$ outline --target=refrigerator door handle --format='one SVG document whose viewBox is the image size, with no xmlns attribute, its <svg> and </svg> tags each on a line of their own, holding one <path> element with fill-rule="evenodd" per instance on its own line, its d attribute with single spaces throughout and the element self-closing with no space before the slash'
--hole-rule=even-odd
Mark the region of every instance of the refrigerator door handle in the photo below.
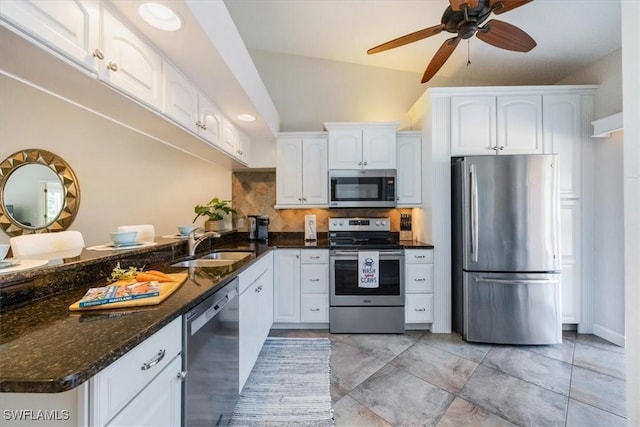
<svg viewBox="0 0 640 427">
<path fill-rule="evenodd" d="M 478 262 L 478 188 L 476 166 L 472 163 L 469 168 L 471 184 L 471 244 L 472 262 Z"/>
<path fill-rule="evenodd" d="M 513 284 L 538 284 L 542 283 L 547 284 L 555 284 L 559 283 L 559 280 L 545 279 L 518 279 L 514 280 L 500 279 L 491 279 L 475 278 L 474 280 L 478 283 L 490 283 Z"/>
</svg>

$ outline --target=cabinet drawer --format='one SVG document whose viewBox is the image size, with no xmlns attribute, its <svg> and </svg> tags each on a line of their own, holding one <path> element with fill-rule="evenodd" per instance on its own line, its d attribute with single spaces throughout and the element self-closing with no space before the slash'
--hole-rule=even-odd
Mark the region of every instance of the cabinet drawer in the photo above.
<svg viewBox="0 0 640 427">
<path fill-rule="evenodd" d="M 429 293 L 425 293 L 421 294 L 406 294 L 405 319 L 405 323 L 428 323 L 433 322 L 433 294 Z"/>
<path fill-rule="evenodd" d="M 305 264 L 306 263 L 316 263 L 314 264 L 323 263 L 328 263 L 328 254 L 329 256 L 328 250 L 312 249 L 306 249 L 301 251 L 301 263 Z"/>
<path fill-rule="evenodd" d="M 178 318 L 173 321 L 127 353 L 92 379 L 92 390 L 96 425 L 104 425 L 125 406 L 173 360 L 181 352 L 182 342 L 182 319 Z"/>
<path fill-rule="evenodd" d="M 328 283 L 329 274 L 328 271 L 328 264 L 316 264 L 304 265 L 301 265 L 301 293 L 328 293 L 329 288 Z"/>
<path fill-rule="evenodd" d="M 328 294 L 303 294 L 301 297 L 301 322 L 329 322 L 329 298 Z"/>
<path fill-rule="evenodd" d="M 248 269 L 239 274 L 239 293 L 241 294 L 252 284 L 264 273 L 269 270 L 273 263 L 272 253 L 268 253 L 260 259 L 254 262 L 254 264 Z"/>
<path fill-rule="evenodd" d="M 405 250 L 405 263 L 433 263 L 433 250 L 429 249 L 419 249 L 421 250 L 414 249 L 409 250 Z"/>
<path fill-rule="evenodd" d="M 406 267 L 406 293 L 416 293 L 433 292 L 433 264 L 408 264 Z"/>
</svg>

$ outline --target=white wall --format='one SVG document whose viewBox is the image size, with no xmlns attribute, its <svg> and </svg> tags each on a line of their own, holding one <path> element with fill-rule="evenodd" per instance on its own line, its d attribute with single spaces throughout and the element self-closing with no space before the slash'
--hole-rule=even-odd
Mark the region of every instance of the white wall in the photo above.
<svg viewBox="0 0 640 427">
<path fill-rule="evenodd" d="M 81 196 L 79 212 L 70 229 L 82 231 L 87 246 L 109 242 L 108 233 L 119 225 L 151 223 L 155 226 L 157 235 L 173 233 L 177 225 L 191 222 L 193 218 L 193 207 L 216 196 L 231 199 L 231 171 L 196 158 L 24 84 L 2 75 L 0 81 L 0 158 L 5 158 L 15 152 L 27 148 L 39 148 L 53 152 L 70 164 L 79 182 Z M 0 232 L 0 242 L 8 242 L 8 236 Z"/>
<path fill-rule="evenodd" d="M 408 111 L 425 89 L 420 82 L 420 74 L 291 55 L 252 50 L 250 53 L 275 105 L 280 115 L 281 123 L 281 131 L 323 131 L 323 123 L 334 121 L 399 121 L 401 130 L 410 130 Z"/>
<path fill-rule="evenodd" d="M 592 224 L 594 247 L 593 279 L 594 287 L 592 295 L 593 332 L 620 345 L 624 345 L 625 337 L 624 298 L 624 213 L 623 184 L 623 150 L 622 133 L 617 133 L 608 138 L 594 138 L 590 141 L 594 162 L 590 170 L 585 172 L 592 176 L 593 198 Z M 622 51 L 618 50 L 562 80 L 558 84 L 579 84 L 596 83 L 600 86 L 596 92 L 594 102 L 594 118 L 599 119 L 622 111 Z"/>
</svg>

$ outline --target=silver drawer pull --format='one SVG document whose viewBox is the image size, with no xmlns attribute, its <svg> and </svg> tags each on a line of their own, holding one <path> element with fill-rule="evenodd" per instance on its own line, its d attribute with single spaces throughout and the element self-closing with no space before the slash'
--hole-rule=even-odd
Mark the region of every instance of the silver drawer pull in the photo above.
<svg viewBox="0 0 640 427">
<path fill-rule="evenodd" d="M 147 370 L 159 363 L 164 357 L 166 352 L 165 349 L 161 349 L 158 353 L 151 361 L 143 363 L 141 367 L 142 370 Z"/>
<path fill-rule="evenodd" d="M 423 255 L 414 255 L 414 258 L 417 259 L 423 259 L 426 257 Z"/>
<path fill-rule="evenodd" d="M 262 285 L 259 285 L 255 290 L 255 292 L 259 293 L 260 292 L 261 292 L 263 288 Z"/>
<path fill-rule="evenodd" d="M 310 259 L 320 259 L 320 256 L 310 256 Z"/>
<path fill-rule="evenodd" d="M 417 308 L 413 309 L 418 312 L 424 312 L 427 310 L 424 308 L 417 309 L 419 308 Z"/>
<path fill-rule="evenodd" d="M 177 374 L 177 378 L 181 381 L 183 381 L 185 380 L 187 375 L 187 371 L 182 371 Z"/>
<path fill-rule="evenodd" d="M 426 278 L 415 278 L 414 281 L 419 282 L 425 282 L 426 280 Z"/>
<path fill-rule="evenodd" d="M 310 282 L 318 282 L 321 280 L 318 278 L 314 279 L 309 279 Z"/>
<path fill-rule="evenodd" d="M 314 312 L 318 312 L 321 310 L 318 308 L 311 308 L 310 311 Z"/>
</svg>

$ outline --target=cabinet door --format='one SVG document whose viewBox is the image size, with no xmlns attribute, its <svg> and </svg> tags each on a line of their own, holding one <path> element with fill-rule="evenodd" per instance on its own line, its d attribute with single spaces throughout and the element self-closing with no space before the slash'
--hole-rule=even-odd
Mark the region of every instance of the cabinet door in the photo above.
<svg viewBox="0 0 640 427">
<path fill-rule="evenodd" d="M 181 422 L 181 393 L 182 383 L 180 376 L 182 361 L 179 355 L 156 377 L 119 413 L 105 425 L 110 426 L 121 426 L 125 427 L 134 426 L 178 426 Z"/>
<path fill-rule="evenodd" d="M 222 147 L 225 151 L 233 156 L 236 156 L 237 132 L 234 125 L 229 121 L 223 117 L 222 124 Z"/>
<path fill-rule="evenodd" d="M 399 206 L 416 205 L 421 205 L 422 181 L 421 135 L 402 135 L 398 134 L 397 139 L 397 193 Z"/>
<path fill-rule="evenodd" d="M 165 61 L 163 76 L 163 105 L 162 112 L 170 118 L 178 123 L 193 133 L 197 133 L 199 127 L 195 125 L 198 121 L 198 93 L 197 89 L 185 76 L 169 63 Z"/>
<path fill-rule="evenodd" d="M 329 289 L 329 269 L 328 264 L 302 264 L 300 273 L 301 281 L 301 293 L 328 293 Z"/>
<path fill-rule="evenodd" d="M 405 323 L 428 323 L 433 322 L 433 293 L 415 293 L 406 295 L 405 318 Z"/>
<path fill-rule="evenodd" d="M 274 322 L 281 322 L 296 323 L 300 322 L 300 250 L 277 250 L 275 254 L 274 285 Z"/>
<path fill-rule="evenodd" d="M 542 96 L 538 95 L 523 96 L 498 96 L 497 101 L 497 144 L 500 149 L 499 154 L 539 154 L 543 152 L 542 120 Z"/>
<path fill-rule="evenodd" d="M 259 315 L 260 303 L 258 286 L 256 281 L 240 295 L 239 306 L 239 388 L 241 391 L 257 359 L 259 351 L 258 344 L 260 333 Z"/>
<path fill-rule="evenodd" d="M 327 137 L 316 137 L 314 138 L 304 138 L 302 141 L 302 162 L 300 166 L 302 177 L 302 200 L 304 204 L 323 205 L 328 205 L 328 178 L 327 155 Z"/>
<path fill-rule="evenodd" d="M 561 198 L 580 198 L 580 179 L 582 158 L 580 125 L 581 121 L 581 112 L 580 95 L 568 94 L 564 95 L 543 95 L 544 144 L 545 152 L 559 154 L 559 178 Z"/>
<path fill-rule="evenodd" d="M 146 44 L 105 9 L 103 13 L 103 20 L 102 35 L 104 59 L 99 74 L 100 79 L 143 102 L 156 110 L 161 110 L 161 73 L 162 61 L 160 56 L 151 47 Z"/>
<path fill-rule="evenodd" d="M 416 293 L 433 292 L 433 264 L 419 264 L 406 264 L 406 293 Z"/>
<path fill-rule="evenodd" d="M 494 148 L 496 144 L 496 96 L 451 96 L 451 156 L 466 155 L 480 155 L 495 154 Z"/>
<path fill-rule="evenodd" d="M 395 127 L 382 127 L 372 126 L 370 127 L 364 127 L 362 131 L 362 159 L 363 163 L 362 167 L 365 169 L 396 169 L 396 131 Z"/>
<path fill-rule="evenodd" d="M 98 48 L 99 3 L 95 1 L 48 1 L 2 0 L 0 11 L 2 17 L 60 53 L 86 68 L 97 72 L 97 58 L 91 54 Z"/>
<path fill-rule="evenodd" d="M 581 319 L 581 291 L 580 287 L 581 279 L 579 266 L 581 253 L 580 250 L 581 246 L 580 235 L 581 222 L 580 213 L 580 200 L 570 200 L 568 201 L 561 201 L 560 209 L 561 227 L 561 275 L 562 300 L 562 313 L 563 323 L 580 323 Z"/>
<path fill-rule="evenodd" d="M 250 141 L 248 136 L 238 130 L 237 132 L 236 147 L 234 156 L 238 160 L 248 166 L 249 161 L 250 151 Z"/>
<path fill-rule="evenodd" d="M 274 305 L 273 269 L 269 268 L 259 279 L 259 286 L 261 286 L 261 291 L 259 294 L 259 303 L 260 307 L 259 316 L 259 327 L 260 347 L 261 347 L 268 335 L 273 324 L 274 310 L 273 303 Z"/>
<path fill-rule="evenodd" d="M 348 129 L 330 129 L 328 133 L 329 147 L 329 169 L 358 169 L 362 168 L 362 128 L 350 128 Z"/>
<path fill-rule="evenodd" d="M 216 146 L 221 147 L 222 114 L 214 103 L 206 97 L 199 93 L 198 98 L 198 120 L 201 124 L 198 128 L 198 134 L 207 141 Z"/>
<path fill-rule="evenodd" d="M 301 138 L 295 137 L 280 137 L 277 142 L 276 192 L 277 205 L 298 205 L 302 204 L 302 143 Z"/>
</svg>

